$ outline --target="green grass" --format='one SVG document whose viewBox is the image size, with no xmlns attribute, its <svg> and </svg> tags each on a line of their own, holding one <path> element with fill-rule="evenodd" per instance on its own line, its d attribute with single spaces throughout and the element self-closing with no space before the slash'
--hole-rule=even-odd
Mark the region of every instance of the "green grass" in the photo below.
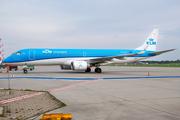
<svg viewBox="0 0 180 120">
<path fill-rule="evenodd" d="M 167 65 L 169 64 L 161 65 L 157 64 L 159 65 L 117 65 L 120 66 L 125 66 L 138 67 L 180 67 L 180 64 L 171 64 Z"/>
</svg>

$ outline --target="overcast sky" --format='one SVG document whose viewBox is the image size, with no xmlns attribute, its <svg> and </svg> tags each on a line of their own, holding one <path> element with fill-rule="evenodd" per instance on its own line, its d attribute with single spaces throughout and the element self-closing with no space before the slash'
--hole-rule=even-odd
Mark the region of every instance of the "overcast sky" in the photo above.
<svg viewBox="0 0 180 120">
<path fill-rule="evenodd" d="M 157 51 L 175 48 L 178 50 L 167 53 L 147 60 L 175 60 L 180 59 L 180 0 L 109 0 L 0 0 L 0 37 L 4 43 L 5 57 L 18 50 L 26 48 L 91 48 L 122 48 L 133 49 L 141 46 L 152 31 L 152 30 L 156 28 L 160 30 L 158 40 Z"/>
</svg>

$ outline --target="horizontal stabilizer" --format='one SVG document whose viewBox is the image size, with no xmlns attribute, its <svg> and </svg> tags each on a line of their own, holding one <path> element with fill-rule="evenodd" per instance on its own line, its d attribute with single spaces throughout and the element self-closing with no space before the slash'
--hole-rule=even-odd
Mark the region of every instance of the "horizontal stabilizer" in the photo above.
<svg viewBox="0 0 180 120">
<path fill-rule="evenodd" d="M 159 55 L 163 53 L 169 52 L 177 49 L 171 49 L 169 50 L 160 51 L 158 52 L 148 53 L 148 55 Z"/>
</svg>

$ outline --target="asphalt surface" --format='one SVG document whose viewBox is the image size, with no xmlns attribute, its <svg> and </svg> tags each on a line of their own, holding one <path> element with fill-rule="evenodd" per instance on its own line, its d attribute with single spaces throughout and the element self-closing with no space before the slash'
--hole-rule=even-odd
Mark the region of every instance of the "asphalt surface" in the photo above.
<svg viewBox="0 0 180 120">
<path fill-rule="evenodd" d="M 21 70 L 15 71 L 10 71 L 9 76 L 14 74 L 14 77 L 21 77 L 19 78 L 9 79 L 10 83 L 10 87 L 13 89 L 23 89 L 46 90 L 52 90 L 51 93 L 57 98 L 63 102 L 67 104 L 67 106 L 50 112 L 48 113 L 71 113 L 73 120 L 121 120 L 119 119 L 128 120 L 171 120 L 180 120 L 180 68 L 142 67 L 117 67 L 107 66 L 101 67 L 104 73 L 94 73 L 94 69 L 92 73 L 87 73 L 72 71 L 64 71 L 60 70 L 59 66 L 42 66 L 40 67 L 35 67 L 35 70 L 29 72 L 29 74 L 24 74 Z M 0 79 L 0 88 L 8 88 L 8 74 L 3 69 L 3 73 L 0 73 L 0 78 L 7 77 L 3 79 Z M 151 79 L 148 76 L 148 71 L 150 74 Z M 37 120 L 41 118 L 41 115 Z M 55 89 L 60 88 L 62 89 Z"/>
</svg>

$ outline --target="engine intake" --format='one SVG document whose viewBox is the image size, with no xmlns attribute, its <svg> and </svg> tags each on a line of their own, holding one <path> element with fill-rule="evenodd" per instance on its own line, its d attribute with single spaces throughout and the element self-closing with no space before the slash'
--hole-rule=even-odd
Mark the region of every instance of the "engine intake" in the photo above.
<svg viewBox="0 0 180 120">
<path fill-rule="evenodd" d="M 72 70 L 86 70 L 89 66 L 87 62 L 85 61 L 73 61 L 72 63 L 71 61 L 71 66 Z"/>
</svg>

